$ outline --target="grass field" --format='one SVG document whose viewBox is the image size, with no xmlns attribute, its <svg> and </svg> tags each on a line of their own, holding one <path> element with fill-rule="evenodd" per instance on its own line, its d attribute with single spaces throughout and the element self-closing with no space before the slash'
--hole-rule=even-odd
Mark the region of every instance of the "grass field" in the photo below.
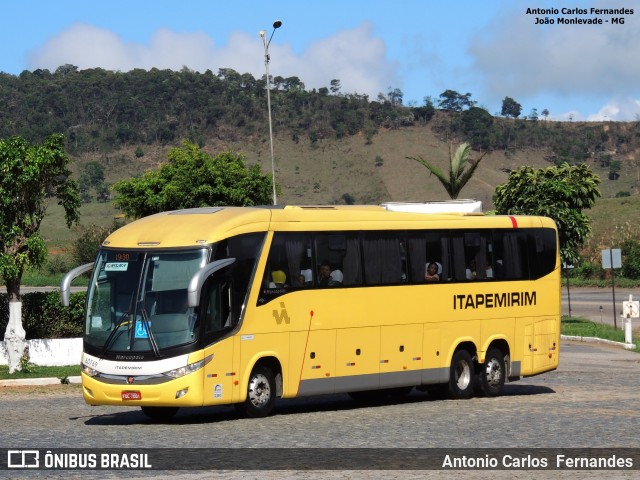
<svg viewBox="0 0 640 480">
<path fill-rule="evenodd" d="M 80 376 L 80 365 L 70 366 L 59 366 L 49 367 L 30 365 L 29 364 L 28 371 L 22 371 L 11 374 L 8 373 L 8 367 L 5 365 L 0 365 L 0 379 L 16 379 L 39 378 L 57 378 L 61 379 L 61 384 L 63 379 L 73 376 Z"/>
<path fill-rule="evenodd" d="M 449 146 L 427 126 L 417 126 L 406 128 L 379 131 L 368 144 L 363 136 L 353 136 L 338 140 L 321 140 L 313 144 L 307 139 L 294 140 L 284 133 L 277 135 L 274 142 L 276 178 L 282 189 L 279 204 L 318 204 L 343 203 L 346 194 L 357 203 L 376 204 L 386 201 L 408 201 L 447 200 L 446 192 L 434 176 L 407 156 L 421 156 L 446 169 L 449 156 Z M 640 238 L 640 171 L 634 161 L 622 161 L 621 178 L 616 181 L 609 180 L 605 170 L 595 158 L 588 161 L 589 166 L 601 177 L 602 198 L 598 199 L 594 208 L 586 212 L 592 221 L 592 236 L 588 243 L 593 262 L 601 249 L 615 247 L 626 237 Z M 486 154 L 470 183 L 463 189 L 461 197 L 482 200 L 485 211 L 493 208 L 492 197 L 496 186 L 507 181 L 509 171 L 524 165 L 543 167 L 550 165 L 541 149 L 511 152 L 496 151 Z M 99 158 L 105 165 L 106 180 L 108 184 L 137 175 L 150 168 L 157 168 L 166 158 L 169 147 L 147 147 L 143 158 L 136 158 L 132 148 L 114 153 L 109 158 Z M 64 219 L 63 209 L 52 199 L 41 227 L 41 233 L 52 255 L 63 255 L 61 263 L 74 264 L 66 257 L 73 241 L 79 234 L 77 228 L 67 229 Z M 267 137 L 258 137 L 234 142 L 209 139 L 204 150 L 212 156 L 229 149 L 245 155 L 247 164 L 259 164 L 267 174 L 271 166 Z M 110 203 L 93 203 L 82 205 L 80 224 L 110 226 L 120 212 Z M 29 272 L 25 277 L 25 284 L 44 285 L 52 281 L 40 272 Z M 86 162 L 99 160 L 87 154 L 76 159 L 73 168 L 76 174 Z M 633 196 L 615 198 L 615 193 L 628 190 Z M 472 159 L 480 154 L 473 151 Z"/>
<path fill-rule="evenodd" d="M 624 331 L 605 324 L 598 323 L 579 317 L 562 317 L 561 334 L 569 336 L 591 337 L 623 343 L 625 342 Z M 634 342 L 636 345 L 635 351 L 640 353 L 640 338 L 638 338 L 639 332 L 634 332 Z"/>
</svg>

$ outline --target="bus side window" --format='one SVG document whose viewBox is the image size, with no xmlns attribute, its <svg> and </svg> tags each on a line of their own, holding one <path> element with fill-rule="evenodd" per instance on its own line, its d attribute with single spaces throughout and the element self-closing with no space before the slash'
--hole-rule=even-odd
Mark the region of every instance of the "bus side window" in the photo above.
<svg viewBox="0 0 640 480">
<path fill-rule="evenodd" d="M 480 230 L 476 231 L 467 231 L 454 234 L 453 244 L 454 250 L 454 266 L 457 281 L 465 280 L 469 281 L 493 279 L 492 248 L 492 236 L 490 230 Z"/>
<path fill-rule="evenodd" d="M 333 232 L 331 233 L 316 233 L 315 237 L 316 255 L 316 261 L 315 268 L 313 272 L 317 285 L 320 279 L 320 270 L 323 263 L 327 263 L 331 272 L 331 277 L 330 286 L 354 286 L 361 285 L 363 277 L 362 256 L 360 237 L 359 232 Z"/>
<path fill-rule="evenodd" d="M 341 233 L 335 233 L 317 233 L 315 237 L 316 255 L 316 267 L 314 273 L 317 287 L 333 287 L 342 286 L 344 281 L 343 267 L 343 263 L 346 253 L 346 235 Z"/>
<path fill-rule="evenodd" d="M 227 275 L 222 272 L 215 272 L 206 282 L 203 291 L 203 303 L 201 307 L 201 316 L 203 324 L 205 339 L 207 341 L 212 341 L 218 338 L 233 326 L 234 320 L 232 314 L 232 288 Z"/>
<path fill-rule="evenodd" d="M 266 303 L 290 291 L 311 286 L 314 278 L 310 273 L 311 261 L 311 247 L 310 234 L 304 233 L 276 232 L 273 237 L 265 269 L 262 275 L 261 294 L 258 300 L 258 306 Z"/>
<path fill-rule="evenodd" d="M 403 282 L 407 277 L 406 273 L 403 268 L 401 239 L 398 234 L 394 232 L 373 231 L 364 233 L 363 247 L 365 262 L 364 274 L 365 276 L 365 282 L 369 285 L 397 284 Z"/>
<path fill-rule="evenodd" d="M 554 270 L 556 263 L 557 252 L 555 230 L 548 228 L 538 228 L 528 232 L 529 238 L 529 263 L 531 266 L 531 279 L 537 279 L 549 274 Z"/>
<path fill-rule="evenodd" d="M 414 232 L 409 232 L 407 243 L 408 249 L 410 281 L 414 283 L 424 283 L 426 270 L 430 263 L 436 263 L 437 269 L 438 281 L 449 281 L 451 276 L 451 263 L 449 257 L 449 245 L 448 232 L 440 231 L 416 231 Z"/>
<path fill-rule="evenodd" d="M 529 279 L 529 266 L 527 237 L 525 232 L 513 231 L 496 231 L 493 245 L 494 249 L 495 267 L 495 277 L 510 280 Z"/>
<path fill-rule="evenodd" d="M 363 280 L 362 251 L 360 237 L 358 233 L 346 233 L 346 248 L 343 263 L 343 285 L 350 286 L 361 285 Z"/>
</svg>

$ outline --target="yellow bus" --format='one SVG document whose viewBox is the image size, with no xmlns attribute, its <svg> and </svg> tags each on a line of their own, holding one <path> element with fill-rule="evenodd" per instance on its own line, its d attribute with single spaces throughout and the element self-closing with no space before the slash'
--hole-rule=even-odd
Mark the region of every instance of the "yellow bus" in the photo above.
<svg viewBox="0 0 640 480">
<path fill-rule="evenodd" d="M 346 392 L 361 400 L 409 393 L 414 387 L 462 399 L 476 394 L 499 396 L 505 382 L 554 370 L 558 367 L 560 339 L 560 267 L 557 228 L 552 220 L 541 217 L 484 215 L 476 213 L 448 213 L 432 214 L 392 211 L 376 206 L 288 206 L 247 208 L 235 207 L 188 209 L 157 214 L 133 222 L 114 232 L 104 241 L 94 264 L 80 266 L 67 274 L 61 285 L 63 303 L 68 303 L 70 280 L 80 274 L 93 269 L 87 293 L 82 360 L 83 396 L 88 405 L 140 406 L 150 418 L 171 417 L 181 407 L 234 404 L 250 418 L 269 415 L 277 398 Z"/>
</svg>

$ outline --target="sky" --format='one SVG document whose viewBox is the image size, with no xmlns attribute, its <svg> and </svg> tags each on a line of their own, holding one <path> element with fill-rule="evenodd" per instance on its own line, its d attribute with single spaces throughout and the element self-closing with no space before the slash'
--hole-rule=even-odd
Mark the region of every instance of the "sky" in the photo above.
<svg viewBox="0 0 640 480">
<path fill-rule="evenodd" d="M 574 0 L 568 1 L 524 0 L 386 0 L 323 0 L 315 2 L 296 1 L 164 0 L 26 0 L 3 2 L 0 35 L 0 72 L 16 75 L 39 68 L 53 70 L 67 63 L 82 69 L 99 67 L 124 73 L 134 68 L 189 69 L 202 72 L 228 68 L 260 78 L 265 74 L 265 46 L 258 32 L 264 30 L 269 43 L 270 76 L 299 77 L 307 90 L 329 86 L 332 79 L 339 79 L 342 94 L 367 94 L 372 99 L 393 89 L 402 91 L 404 105 L 423 106 L 427 96 L 437 102 L 445 89 L 471 95 L 471 99 L 494 115 L 499 115 L 504 97 L 511 97 L 522 106 L 522 116 L 547 110 L 549 119 L 565 121 L 640 121 L 640 0 Z M 558 20 L 600 20 L 602 24 L 563 25 Z M 591 11 L 604 8 L 628 9 L 623 14 L 609 15 Z M 582 9 L 578 12 L 562 13 L 562 8 Z M 282 26 L 274 31 L 272 25 L 278 19 Z M 553 10 L 538 14 L 527 9 Z M 610 21 L 622 18 L 623 24 Z"/>
</svg>

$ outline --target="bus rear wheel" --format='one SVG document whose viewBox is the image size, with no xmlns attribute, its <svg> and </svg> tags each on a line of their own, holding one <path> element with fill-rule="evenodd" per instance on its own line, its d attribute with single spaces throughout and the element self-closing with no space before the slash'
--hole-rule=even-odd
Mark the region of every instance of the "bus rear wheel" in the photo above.
<svg viewBox="0 0 640 480">
<path fill-rule="evenodd" d="M 480 388 L 483 394 L 489 397 L 499 396 L 502 391 L 505 381 L 505 376 L 506 372 L 504 356 L 501 350 L 492 347 L 487 353 L 484 364 L 480 365 L 480 370 L 478 374 Z"/>
<path fill-rule="evenodd" d="M 467 350 L 461 349 L 454 353 L 451 363 L 448 387 L 448 394 L 450 398 L 457 399 L 466 399 L 471 397 L 473 393 L 474 379 L 474 366 L 472 358 Z"/>
<path fill-rule="evenodd" d="M 142 406 L 141 409 L 144 414 L 150 418 L 156 420 L 167 420 L 173 417 L 178 411 L 180 407 L 158 407 Z"/>
<path fill-rule="evenodd" d="M 259 418 L 268 416 L 271 412 L 275 403 L 276 397 L 276 391 L 275 378 L 273 373 L 267 366 L 256 366 L 250 376 L 247 389 L 247 397 L 244 403 L 238 405 L 237 407 L 241 413 L 251 418 Z"/>
</svg>

